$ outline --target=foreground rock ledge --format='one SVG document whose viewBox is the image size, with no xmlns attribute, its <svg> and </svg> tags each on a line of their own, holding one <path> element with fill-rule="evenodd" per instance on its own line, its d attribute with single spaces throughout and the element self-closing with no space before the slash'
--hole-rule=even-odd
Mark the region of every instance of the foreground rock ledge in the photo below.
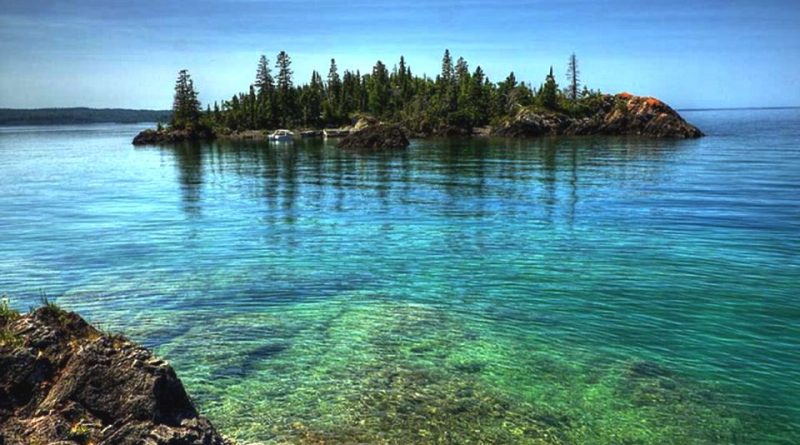
<svg viewBox="0 0 800 445">
<path fill-rule="evenodd" d="M 38 309 L 28 315 L 0 317 L 0 445 L 20 444 L 177 445 L 222 445 L 231 443 L 222 438 L 207 419 L 199 415 L 172 367 L 149 352 L 122 337 L 103 333 L 88 324 L 79 316 L 49 305 Z"/>
</svg>

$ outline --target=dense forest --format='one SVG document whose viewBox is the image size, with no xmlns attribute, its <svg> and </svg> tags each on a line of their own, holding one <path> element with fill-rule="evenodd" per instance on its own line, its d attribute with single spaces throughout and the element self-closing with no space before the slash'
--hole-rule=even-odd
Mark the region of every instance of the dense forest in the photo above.
<svg viewBox="0 0 800 445">
<path fill-rule="evenodd" d="M 80 107 L 82 108 L 52 108 L 30 109 L 0 109 L 0 125 L 58 125 L 104 123 L 129 123 L 152 122 L 166 122 L 170 120 L 171 111 L 165 110 L 141 110 L 119 109 L 97 109 Z"/>
<path fill-rule="evenodd" d="M 230 100 L 208 104 L 203 112 L 190 75 L 186 70 L 181 70 L 176 84 L 171 127 L 179 129 L 201 126 L 226 131 L 283 128 L 323 128 L 349 125 L 360 115 L 367 114 L 382 120 L 399 123 L 409 130 L 419 133 L 440 133 L 466 131 L 506 119 L 526 107 L 555 111 L 578 116 L 592 108 L 592 101 L 601 94 L 581 85 L 577 59 L 574 54 L 568 59 L 566 88 L 560 89 L 551 68 L 539 87 L 517 80 L 513 71 L 501 82 L 492 82 L 479 65 L 473 70 L 464 58 L 453 59 L 449 50 L 445 50 L 439 74 L 434 78 L 415 75 L 403 56 L 390 70 L 381 60 L 377 62 L 370 73 L 346 70 L 341 73 L 333 58 L 325 80 L 318 71 L 312 72 L 308 83 L 296 85 L 290 56 L 281 50 L 273 67 L 265 56 L 261 56 L 257 66 L 255 80 L 248 90 L 234 95 Z"/>
</svg>

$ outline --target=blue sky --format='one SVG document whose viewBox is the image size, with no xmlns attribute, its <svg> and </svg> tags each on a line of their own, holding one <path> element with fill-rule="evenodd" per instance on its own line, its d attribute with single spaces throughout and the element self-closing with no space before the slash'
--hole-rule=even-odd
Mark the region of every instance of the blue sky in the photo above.
<svg viewBox="0 0 800 445">
<path fill-rule="evenodd" d="M 263 52 L 272 62 L 280 49 L 290 53 L 297 81 L 305 82 L 314 68 L 326 74 L 330 57 L 336 57 L 339 67 L 368 71 L 378 58 L 391 67 L 403 54 L 415 73 L 437 74 L 444 48 L 467 59 L 472 69 L 480 64 L 493 80 L 501 80 L 513 69 L 518 79 L 539 84 L 552 63 L 559 80 L 563 80 L 568 54 L 576 52 L 585 84 L 609 92 L 629 91 L 636 94 L 657 96 L 676 107 L 722 107 L 800 105 L 800 0 L 682 0 L 538 1 L 508 0 L 496 2 L 470 0 L 388 1 L 291 1 L 287 0 L 163 1 L 77 1 L 1 0 L 0 5 L 0 107 L 90 106 L 95 107 L 170 108 L 175 75 L 180 68 L 189 69 L 204 102 L 228 98 L 253 82 L 257 60 Z"/>
</svg>

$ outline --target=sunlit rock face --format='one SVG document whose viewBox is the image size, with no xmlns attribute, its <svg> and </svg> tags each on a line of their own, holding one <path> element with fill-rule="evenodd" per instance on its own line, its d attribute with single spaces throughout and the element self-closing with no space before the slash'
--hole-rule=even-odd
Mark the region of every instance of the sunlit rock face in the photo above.
<svg viewBox="0 0 800 445">
<path fill-rule="evenodd" d="M 583 111 L 583 117 L 574 117 L 560 112 L 536 109 L 523 109 L 516 116 L 497 127 L 493 133 L 498 136 L 515 137 L 528 137 L 550 135 L 600 135 L 641 136 L 661 138 L 697 138 L 703 136 L 702 132 L 696 127 L 685 121 L 679 114 L 666 104 L 658 99 L 650 97 L 635 96 L 628 93 L 621 93 L 616 95 L 606 95 L 596 98 L 588 109 Z"/>
</svg>

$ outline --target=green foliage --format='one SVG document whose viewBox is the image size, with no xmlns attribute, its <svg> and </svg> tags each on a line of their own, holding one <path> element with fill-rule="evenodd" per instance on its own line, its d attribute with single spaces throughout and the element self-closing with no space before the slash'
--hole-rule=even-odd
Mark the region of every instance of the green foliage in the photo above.
<svg viewBox="0 0 800 445">
<path fill-rule="evenodd" d="M 386 117 L 389 107 L 391 90 L 390 89 L 388 68 L 379 60 L 373 68 L 372 73 L 368 78 L 367 83 L 368 111 L 377 117 L 381 118 Z"/>
<path fill-rule="evenodd" d="M 14 320 L 20 316 L 20 313 L 10 308 L 8 299 L 4 294 L 0 301 L 0 347 L 15 347 L 21 343 L 21 339 L 6 327 L 7 323 Z"/>
<path fill-rule="evenodd" d="M 280 127 L 333 127 L 352 124 L 359 113 L 366 113 L 385 121 L 400 123 L 413 132 L 430 133 L 455 128 L 468 130 L 512 117 L 522 108 L 536 106 L 546 110 L 575 114 L 584 113 L 589 103 L 582 100 L 568 101 L 559 89 L 551 70 L 538 92 L 524 82 L 519 82 L 513 72 L 501 82 L 492 83 L 479 65 L 471 72 L 468 62 L 460 56 L 455 62 L 449 50 L 445 50 L 442 60 L 441 71 L 434 79 L 424 76 L 414 76 L 404 56 L 391 69 L 381 61 L 377 61 L 369 74 L 347 70 L 340 72 L 335 60 L 331 59 L 327 77 L 324 81 L 318 72 L 313 72 L 309 83 L 298 86 L 294 84 L 290 56 L 282 51 L 277 55 L 275 67 L 277 74 L 273 79 L 266 56 L 261 56 L 257 66 L 255 84 L 245 93 L 240 93 L 206 111 L 199 124 L 217 128 L 219 132 L 273 129 Z M 591 94 L 585 87 L 580 94 L 581 98 Z"/>
<path fill-rule="evenodd" d="M 11 308 L 10 307 L 9 299 L 4 295 L 0 299 L 0 321 L 13 320 L 19 316 L 19 312 Z"/>
<path fill-rule="evenodd" d="M 558 109 L 558 104 L 559 94 L 558 85 L 555 80 L 552 67 L 542 87 L 538 96 L 539 98 L 539 103 L 546 108 L 554 111 Z"/>
<path fill-rule="evenodd" d="M 187 70 L 183 69 L 179 73 L 176 81 L 171 126 L 176 129 L 190 129 L 196 127 L 199 122 L 201 111 L 198 95 L 194 88 L 193 82 Z"/>
<path fill-rule="evenodd" d="M 48 298 L 44 292 L 40 292 L 40 307 L 44 307 L 56 312 L 63 312 L 63 309 L 56 303 Z"/>
</svg>

